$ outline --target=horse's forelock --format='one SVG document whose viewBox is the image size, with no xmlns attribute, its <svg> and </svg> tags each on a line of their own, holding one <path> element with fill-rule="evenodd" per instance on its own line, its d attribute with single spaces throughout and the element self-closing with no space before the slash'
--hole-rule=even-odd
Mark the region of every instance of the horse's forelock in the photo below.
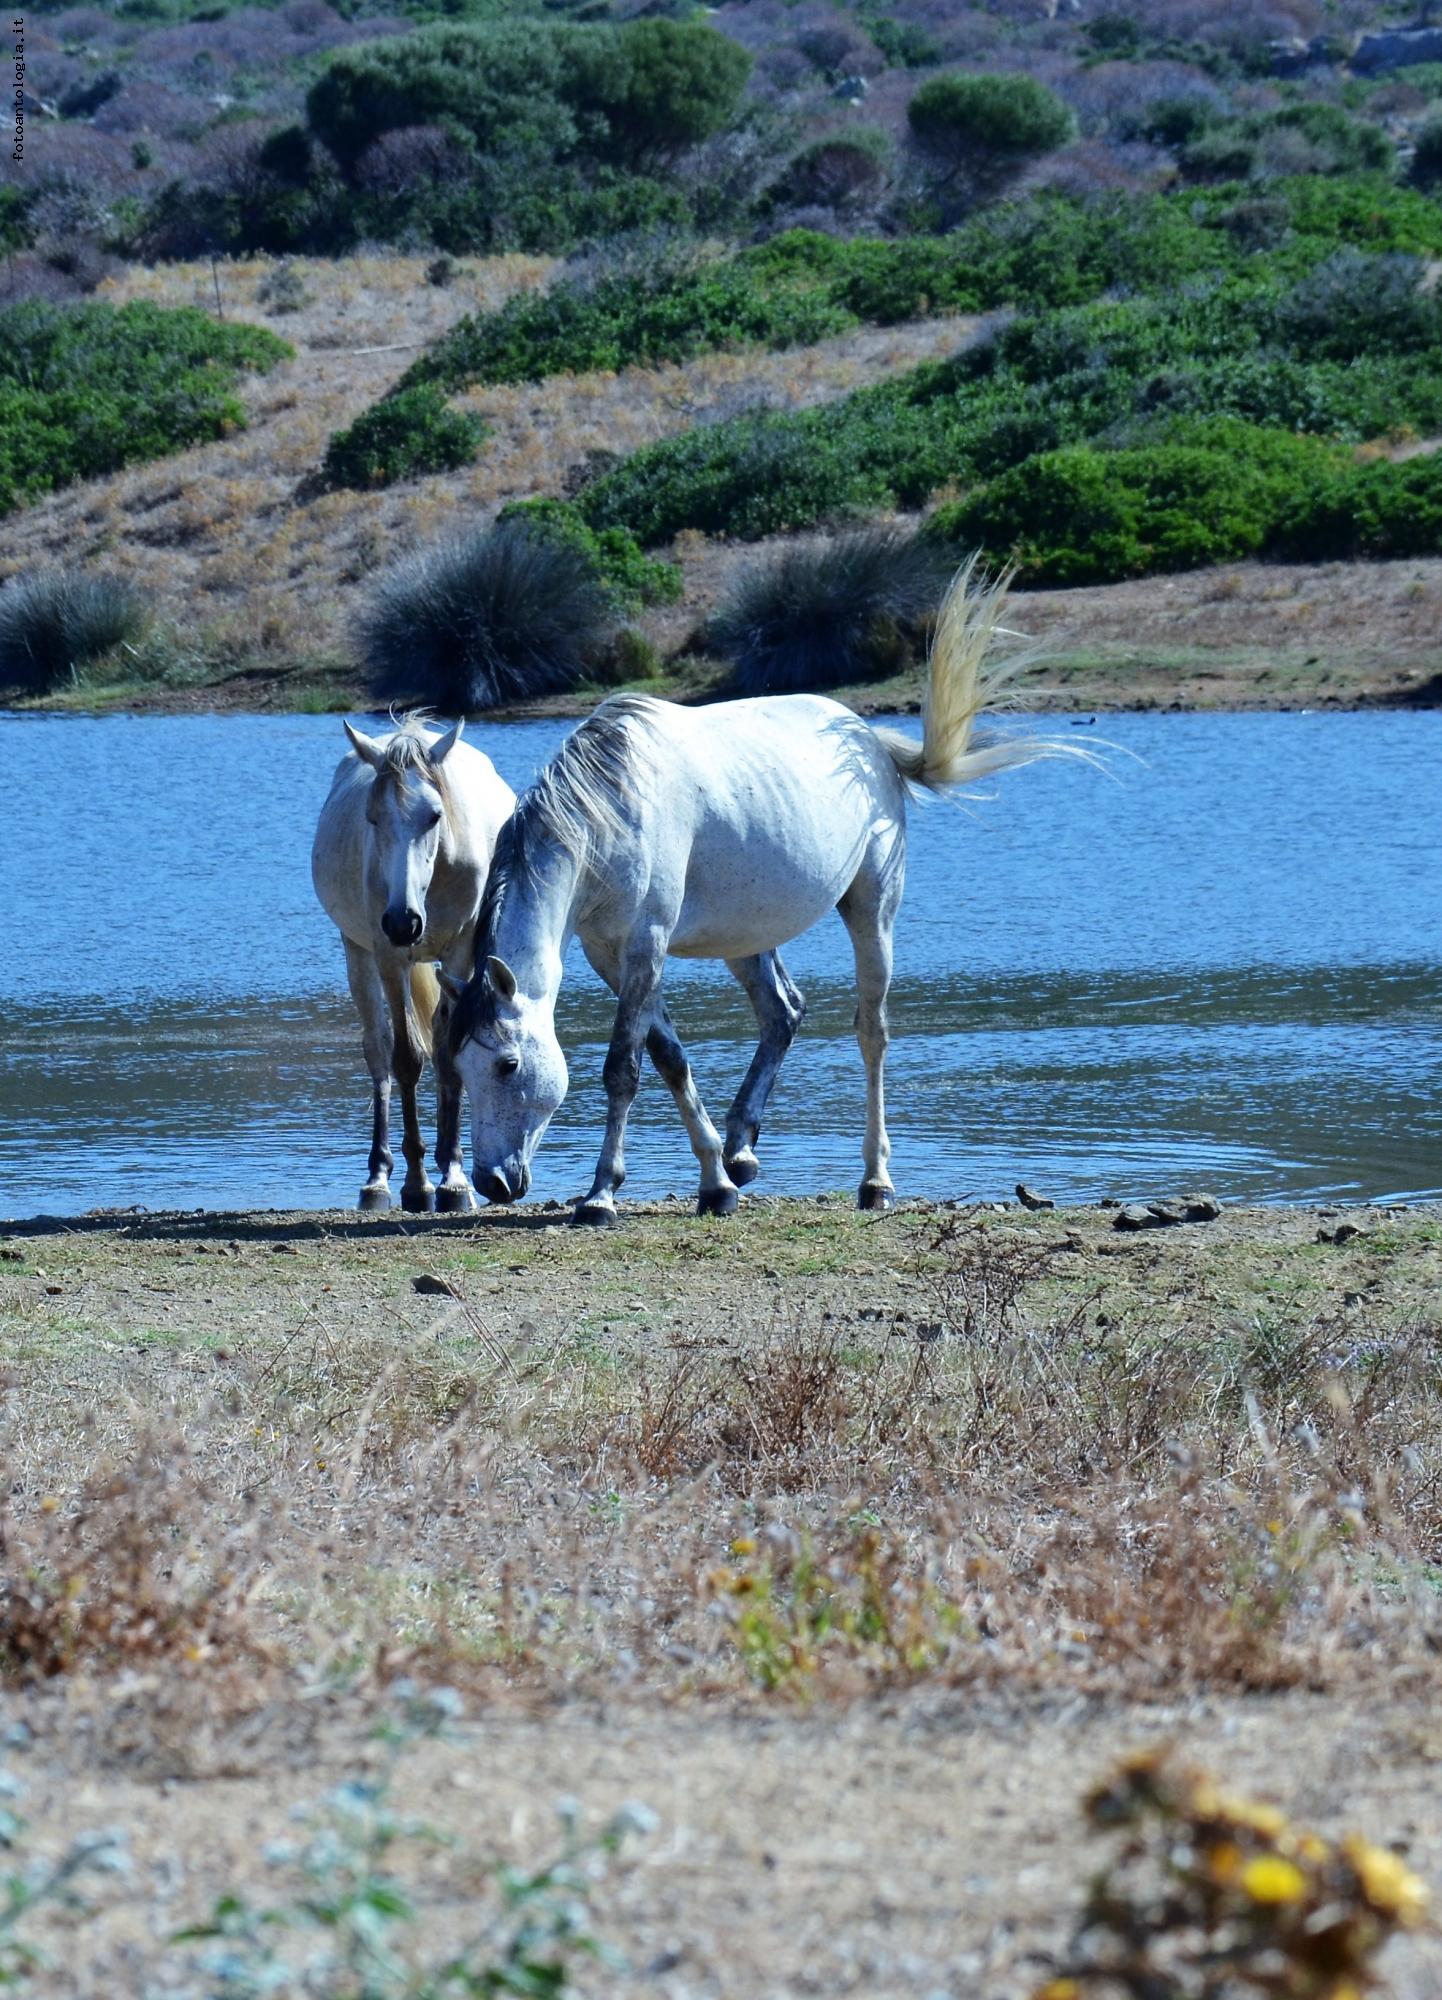
<svg viewBox="0 0 1442 2000">
<path fill-rule="evenodd" d="M 452 800 L 443 765 L 432 761 L 430 740 L 422 733 L 419 717 L 407 716 L 383 746 L 384 768 L 377 774 L 377 783 L 393 783 L 400 797 L 404 798 L 410 789 L 413 776 L 417 775 L 436 789 L 440 795 L 445 813 L 450 816 Z"/>
</svg>

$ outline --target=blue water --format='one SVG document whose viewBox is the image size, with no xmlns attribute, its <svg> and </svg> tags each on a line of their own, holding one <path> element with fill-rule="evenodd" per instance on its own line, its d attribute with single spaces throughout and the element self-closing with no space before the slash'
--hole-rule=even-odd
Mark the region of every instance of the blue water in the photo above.
<svg viewBox="0 0 1442 2000">
<path fill-rule="evenodd" d="M 889 1108 L 898 1189 L 935 1195 L 1005 1195 L 1020 1177 L 1061 1198 L 1154 1194 L 1202 1184 L 1234 1198 L 1403 1197 L 1442 1189 L 1442 714 L 1119 716 L 1075 735 L 1118 745 L 1109 776 L 1074 764 L 1041 765 L 999 780 L 986 802 L 916 810 L 897 945 Z M 335 1206 L 355 1200 L 368 1140 L 368 1091 L 335 934 L 312 897 L 307 860 L 314 820 L 343 742 L 336 718 L 0 718 L 7 802 L 0 883 L 0 1216 L 101 1206 Z M 858 1178 L 862 1089 L 845 932 L 833 918 L 786 950 L 811 1012 L 778 1086 L 763 1139 L 761 1192 L 816 1192 Z M 607 997 L 577 954 L 559 1010 L 573 1088 L 540 1154 L 533 1198 L 573 1196 L 587 1184 L 600 1134 Z M 671 972 L 674 1011 L 713 1114 L 720 1117 L 749 1059 L 753 1031 L 744 999 L 720 967 L 678 963 Z M 633 1114 L 627 1194 L 689 1193 L 696 1171 L 668 1094 L 649 1078 Z M 506 776 L 519 786 L 562 738 L 564 725 L 532 722 L 472 730 Z"/>
</svg>

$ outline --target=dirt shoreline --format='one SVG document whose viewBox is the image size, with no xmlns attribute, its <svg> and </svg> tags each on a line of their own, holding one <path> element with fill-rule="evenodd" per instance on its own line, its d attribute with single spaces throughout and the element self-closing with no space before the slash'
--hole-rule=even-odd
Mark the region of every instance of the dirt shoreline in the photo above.
<svg viewBox="0 0 1442 2000">
<path fill-rule="evenodd" d="M 1019 706 L 1026 713 L 1053 714 L 1427 710 L 1442 708 L 1442 650 L 1421 660 L 1327 660 L 1299 653 L 1175 648 L 1161 664 L 1144 649 L 1115 644 L 1057 656 L 1015 685 Z M 176 688 L 130 686 L 112 691 L 75 689 L 40 699 L 0 694 L 0 709 L 24 714 L 245 715 L 380 712 L 364 682 L 323 668 L 253 669 L 213 683 Z M 914 669 L 887 680 L 837 688 L 834 695 L 862 714 L 919 714 L 924 683 Z M 543 719 L 581 719 L 618 686 L 587 685 L 574 693 L 492 708 L 475 718 L 482 724 Z M 624 684 L 667 699 L 694 704 L 729 698 L 723 679 L 702 673 Z"/>
<path fill-rule="evenodd" d="M 499 1863 L 534 1865 L 557 1848 L 557 1800 L 575 1798 L 589 1828 L 638 1798 L 659 1823 L 596 1888 L 597 1926 L 635 1971 L 583 1970 L 574 1991 L 697 2000 L 845 1993 L 885 2000 L 1024 2000 L 1064 1941 L 1101 1848 L 1080 1834 L 1080 1796 L 1122 1754 L 1163 1741 L 1329 1835 L 1360 1827 L 1442 1886 L 1436 1566 L 1362 1552 L 1298 1588 L 1293 1637 L 1232 1650 L 1225 1618 L 1174 1641 L 1161 1628 L 1217 1587 L 1192 1569 L 1202 1544 L 1126 1595 L 1115 1643 L 1100 1613 L 1038 1645 L 1065 1552 L 1037 1511 L 1037 1483 L 1116 1445 L 1116 1471 L 1059 1494 L 1069 1536 L 1114 1505 L 1133 1508 L 1121 1562 L 1157 1534 L 1159 1504 L 1241 1380 L 1229 1480 L 1281 1453 L 1312 1480 L 1305 1429 L 1366 1390 L 1365 1432 L 1342 1428 L 1344 1479 L 1372 1495 L 1390 1454 L 1424 1497 L 1437 1457 L 1431 1398 L 1442 1269 L 1442 1205 L 1223 1207 L 1216 1219 L 1128 1231 L 1112 1209 L 906 1203 L 877 1217 L 832 1197 L 749 1200 L 730 1222 L 701 1221 L 684 1202 L 627 1205 L 614 1232 L 578 1231 L 553 1207 L 442 1218 L 331 1212 L 105 1213 L 0 1223 L 0 1382 L 5 1386 L 6 1540 L 0 1547 L 0 1767 L 22 1783 L 27 1856 L 54 1858 L 87 1829 L 126 1827 L 130 1873 L 85 1884 L 91 1914 L 39 1921 L 55 2000 L 196 1990 L 169 1936 L 233 1893 L 263 1904 L 279 1887 L 271 1844 L 296 1840 L 297 1814 L 379 1768 L 378 1724 L 406 1700 L 397 1683 L 458 1688 L 461 1714 L 397 1765 L 395 1804 L 448 1842 L 392 1856 L 432 1938 L 470 1927 Z M 867 1646 L 779 1681 L 741 1669 L 724 1611 L 749 1535 L 816 1532 L 839 1504 L 843 1518 L 1012 1573 L 990 1665 L 963 1632 L 927 1665 L 881 1671 Z M 103 1527 L 106 1489 L 118 1496 L 128 1588 L 149 1591 L 144 1617 L 47 1675 L 17 1667 L 15 1592 L 73 1572 L 71 1620 L 99 1601 L 97 1560 L 71 1568 L 86 1504 Z M 802 1422 L 805 1439 L 766 1458 L 724 1423 L 713 1433 L 742 1483 L 673 1444 L 726 1400 L 756 1421 Z M 1395 2000 L 1431 2000 L 1442 1986 L 1442 1936 L 1400 1942 L 1385 1962 Z M 222 1609 L 166 1645 L 210 1540 L 239 1580 Z M 976 1456 L 1057 1421 L 999 1492 Z M 906 1439 L 961 1397 L 973 1414 L 914 1456 Z M 1017 1355 L 1041 1367 L 1029 1397 L 1006 1372 Z M 1414 1373 L 1377 1373 L 1392 1350 L 1417 1356 Z M 1185 1403 L 1146 1416 L 1171 1380 Z"/>
<path fill-rule="evenodd" d="M 1020 706 L 1042 713 L 1343 710 L 1442 707 L 1442 645 L 1437 638 L 1437 608 L 1442 602 L 1442 557 L 1402 562 L 1281 566 L 1256 563 L 1108 585 L 1015 592 L 1015 623 L 1043 649 L 1040 663 L 1015 683 Z M 171 687 L 135 682 L 76 689 L 14 704 L 27 712 L 270 713 L 374 710 L 374 698 L 340 652 L 302 660 L 282 653 L 252 662 L 226 677 Z M 723 670 L 688 653 L 738 571 L 775 553 L 780 541 L 745 546 L 697 538 L 671 549 L 687 580 L 683 604 L 643 615 L 638 629 L 670 665 L 654 679 L 628 684 L 682 702 L 726 698 Z M 861 712 L 917 712 L 922 694 L 922 673 L 915 667 L 892 677 L 835 690 Z M 489 711 L 483 721 L 582 717 L 614 688 L 589 683 L 566 695 Z"/>
</svg>

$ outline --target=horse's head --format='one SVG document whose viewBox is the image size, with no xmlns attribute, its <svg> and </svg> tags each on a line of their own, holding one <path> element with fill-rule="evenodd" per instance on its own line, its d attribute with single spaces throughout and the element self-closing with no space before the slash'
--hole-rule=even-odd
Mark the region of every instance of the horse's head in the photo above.
<svg viewBox="0 0 1442 2000">
<path fill-rule="evenodd" d="M 447 801 L 442 766 L 463 731 L 459 721 L 443 736 L 431 744 L 412 727 L 402 729 L 386 743 L 378 743 L 345 722 L 345 731 L 357 755 L 374 772 L 365 812 L 372 831 L 375 863 L 384 897 L 380 926 L 389 944 L 403 951 L 418 944 L 426 929 L 426 900 L 445 832 Z"/>
<path fill-rule="evenodd" d="M 442 983 L 455 1004 L 449 1028 L 451 1053 L 471 1104 L 474 1186 L 491 1202 L 507 1204 L 529 1192 L 533 1154 L 568 1088 L 567 1066 L 555 1032 L 551 999 L 531 999 L 519 991 L 515 974 L 502 959 L 490 956 L 467 987 L 443 972 Z"/>
</svg>

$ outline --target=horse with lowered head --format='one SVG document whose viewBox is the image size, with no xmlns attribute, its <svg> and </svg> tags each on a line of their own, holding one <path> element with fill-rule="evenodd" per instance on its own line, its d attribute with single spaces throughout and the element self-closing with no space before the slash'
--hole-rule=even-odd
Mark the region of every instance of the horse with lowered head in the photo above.
<svg viewBox="0 0 1442 2000">
<path fill-rule="evenodd" d="M 400 1197 L 405 1210 L 474 1208 L 460 1143 L 461 1087 L 444 1030 L 449 1007 L 436 977 L 435 961 L 458 974 L 472 970 L 477 925 L 497 832 L 514 805 L 514 795 L 486 756 L 461 740 L 462 724 L 434 733 L 412 714 L 381 740 L 344 724 L 351 748 L 337 768 L 314 835 L 311 872 L 319 901 L 342 934 L 350 990 L 361 1022 L 364 1053 L 373 1084 L 373 1126 L 367 1178 L 359 1199 L 363 1210 L 391 1207 L 389 1125 L 392 1075 L 400 1086 L 406 1173 Z M 435 1160 L 441 1177 L 438 1190 L 428 1180 L 415 1096 L 425 1056 L 434 1053 L 439 1100 Z"/>
<path fill-rule="evenodd" d="M 618 1001 L 604 1072 L 608 1117 L 593 1185 L 573 1216 L 578 1223 L 610 1224 L 624 1173 L 624 1134 L 645 1048 L 672 1092 L 700 1166 L 699 1212 L 728 1214 L 758 1169 L 754 1149 L 766 1100 L 803 1011 L 776 949 L 836 908 L 850 934 L 856 965 L 857 1029 L 867 1079 L 860 1206 L 881 1209 L 892 1200 L 883 1080 L 894 921 L 903 890 L 908 794 L 951 790 L 993 772 L 1048 757 L 1086 753 L 1039 737 L 977 739 L 973 726 L 1010 670 L 993 657 L 1006 584 L 979 581 L 973 559 L 956 578 L 941 611 L 931 657 L 921 740 L 867 724 L 837 701 L 810 695 L 752 698 L 695 710 L 639 696 L 612 697 L 570 736 L 500 829 L 469 983 L 441 975 L 454 1000 L 449 1049 L 471 1099 L 475 1185 L 492 1201 L 510 1202 L 528 1192 L 533 1154 L 568 1085 L 553 1018 L 566 946 L 573 935 Z M 706 1114 L 661 991 L 667 954 L 722 959 L 750 994 L 762 1028 L 761 1044 L 720 1136 Z"/>
</svg>

